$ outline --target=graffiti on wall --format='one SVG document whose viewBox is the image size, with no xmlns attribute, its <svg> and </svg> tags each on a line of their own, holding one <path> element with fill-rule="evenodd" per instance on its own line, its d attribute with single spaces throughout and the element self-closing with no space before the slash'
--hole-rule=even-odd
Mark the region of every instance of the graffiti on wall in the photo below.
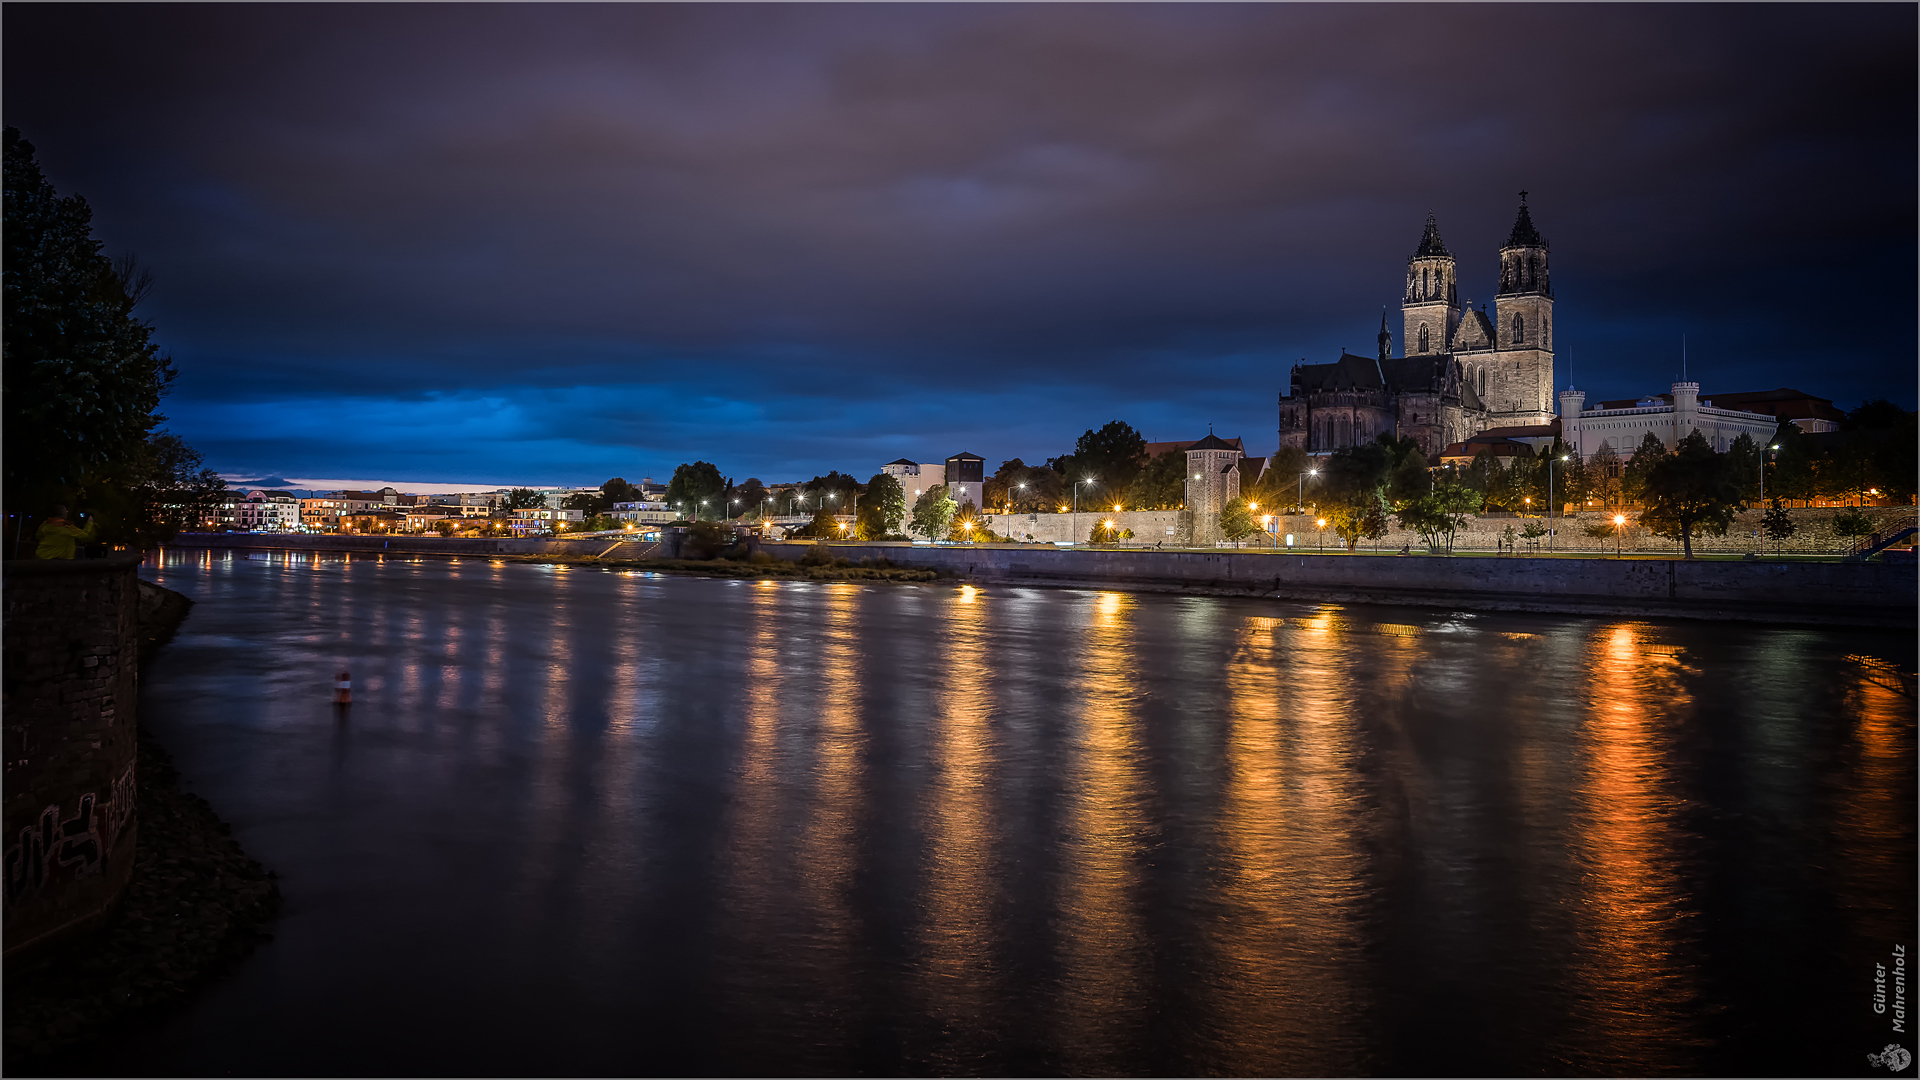
<svg viewBox="0 0 1920 1080">
<path fill-rule="evenodd" d="M 9 911 L 22 900 L 38 894 L 48 881 L 60 877 L 75 879 L 101 872 L 117 837 L 131 819 L 135 801 L 133 766 L 131 762 L 113 782 L 108 800 L 101 804 L 94 791 L 81 795 L 75 813 L 65 817 L 59 804 L 46 806 L 35 823 L 21 830 L 15 843 L 0 854 L 0 867 L 4 872 L 4 900 Z"/>
</svg>

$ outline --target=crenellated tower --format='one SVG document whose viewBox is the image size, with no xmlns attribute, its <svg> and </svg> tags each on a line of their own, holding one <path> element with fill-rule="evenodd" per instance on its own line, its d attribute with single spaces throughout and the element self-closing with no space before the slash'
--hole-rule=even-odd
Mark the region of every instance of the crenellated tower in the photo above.
<svg viewBox="0 0 1920 1080">
<path fill-rule="evenodd" d="M 1549 266 L 1549 245 L 1532 220 L 1526 200 L 1527 193 L 1523 190 L 1517 217 L 1506 244 L 1500 248 L 1500 279 L 1495 301 L 1496 379 L 1485 396 L 1487 405 L 1496 415 L 1500 424 L 1533 424 L 1550 422 L 1554 414 L 1553 387 L 1553 297 Z"/>
<path fill-rule="evenodd" d="M 1408 261 L 1407 287 L 1403 299 L 1403 349 L 1406 356 L 1450 353 L 1453 333 L 1459 321 L 1455 260 L 1440 236 L 1434 215 L 1429 212 L 1422 240 Z"/>
</svg>

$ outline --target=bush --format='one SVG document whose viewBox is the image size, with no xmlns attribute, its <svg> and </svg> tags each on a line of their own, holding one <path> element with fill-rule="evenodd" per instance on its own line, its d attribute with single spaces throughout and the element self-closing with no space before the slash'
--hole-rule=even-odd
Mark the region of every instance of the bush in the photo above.
<svg viewBox="0 0 1920 1080">
<path fill-rule="evenodd" d="M 1872 518 L 1855 508 L 1848 508 L 1833 518 L 1832 529 L 1835 535 L 1852 541 L 1875 532 Z"/>
<path fill-rule="evenodd" d="M 816 544 L 810 547 L 808 551 L 799 559 L 799 565 L 807 567 L 824 567 L 833 565 L 833 558 L 824 547 Z"/>
<path fill-rule="evenodd" d="M 734 540 L 733 529 L 718 522 L 705 521 L 692 523 L 681 548 L 681 557 L 686 559 L 705 560 L 714 558 L 725 548 L 730 547 Z"/>
</svg>

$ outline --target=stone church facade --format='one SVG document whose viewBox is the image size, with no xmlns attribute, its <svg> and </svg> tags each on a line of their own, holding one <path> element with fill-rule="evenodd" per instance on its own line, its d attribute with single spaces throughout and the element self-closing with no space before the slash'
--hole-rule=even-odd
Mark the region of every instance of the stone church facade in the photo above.
<svg viewBox="0 0 1920 1080">
<path fill-rule="evenodd" d="M 1408 266 L 1402 305 L 1402 355 L 1394 356 L 1392 333 L 1383 314 L 1374 357 L 1344 353 L 1334 363 L 1294 365 L 1288 390 L 1279 398 L 1279 443 L 1318 453 L 1369 442 L 1383 434 L 1413 438 L 1429 456 L 1488 428 L 1543 425 L 1554 420 L 1552 335 L 1553 299 L 1548 263 L 1549 243 L 1536 229 L 1522 191 L 1520 208 L 1506 244 L 1499 249 L 1500 272 L 1493 313 L 1459 300 L 1456 261 L 1442 239 L 1432 214 Z"/>
</svg>

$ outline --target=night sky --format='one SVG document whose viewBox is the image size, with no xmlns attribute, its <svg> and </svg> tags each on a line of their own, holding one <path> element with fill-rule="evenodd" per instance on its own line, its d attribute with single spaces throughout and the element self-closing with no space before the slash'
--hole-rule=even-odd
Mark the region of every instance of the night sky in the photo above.
<svg viewBox="0 0 1920 1080">
<path fill-rule="evenodd" d="M 136 252 L 159 282 L 142 309 L 180 369 L 168 423 L 228 473 L 502 484 L 661 478 L 696 457 L 771 481 L 969 452 L 1036 462 L 1116 417 L 1156 440 L 1238 434 L 1267 454 L 1290 364 L 1372 351 L 1383 304 L 1396 313 L 1406 265 L 1430 209 L 1460 263 L 1461 295 L 1486 304 L 1521 188 L 1552 248 L 1560 374 L 1601 399 L 1664 391 L 1679 371 L 1682 335 L 1703 393 L 1792 386 L 1849 406 L 1876 395 L 1916 404 L 1916 6 L 581 6 L 8 5 L 4 8 L 5 122 L 23 130 L 56 188 L 88 197 L 108 253 Z"/>
</svg>

